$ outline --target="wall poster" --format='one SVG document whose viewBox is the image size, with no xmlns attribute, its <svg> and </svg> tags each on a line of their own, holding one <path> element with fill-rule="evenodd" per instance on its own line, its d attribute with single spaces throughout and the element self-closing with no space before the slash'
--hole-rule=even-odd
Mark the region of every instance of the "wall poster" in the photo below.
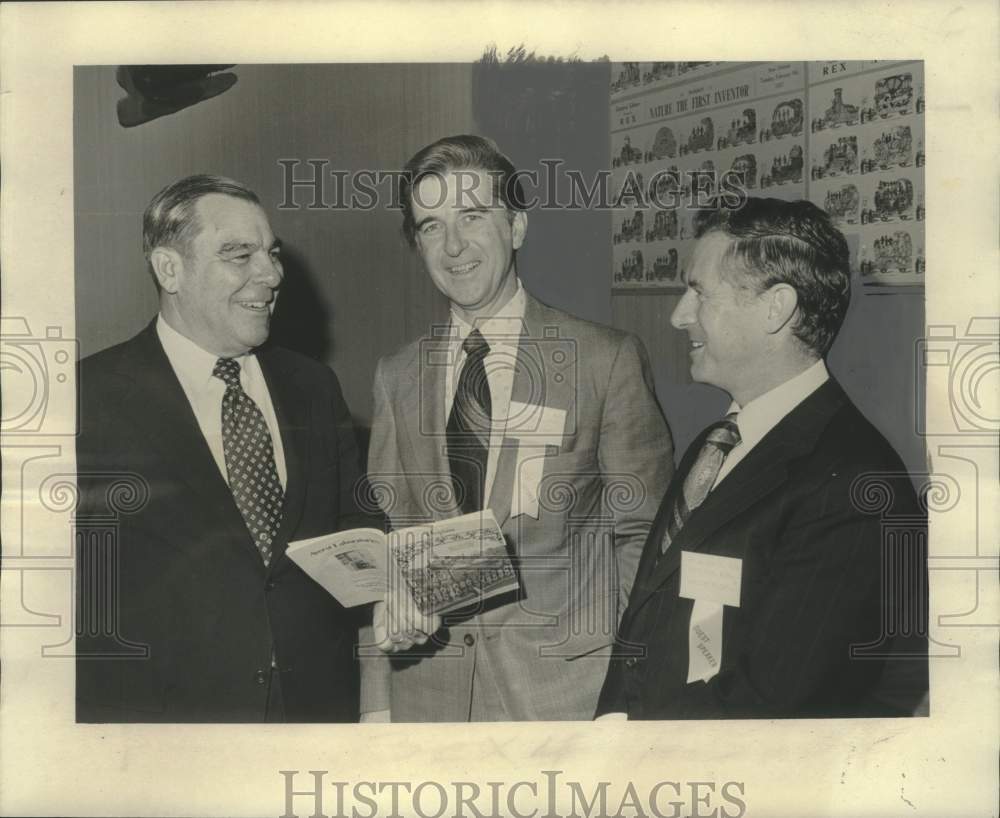
<svg viewBox="0 0 1000 818">
<path fill-rule="evenodd" d="M 750 195 L 811 200 L 831 214 L 848 238 L 853 272 L 871 289 L 922 285 L 924 277 L 924 120 L 923 63 L 919 61 L 824 61 L 820 62 L 685 62 L 615 63 L 611 91 L 611 166 L 614 197 L 613 227 L 613 290 L 669 291 L 682 289 L 681 272 L 693 245 L 693 218 L 715 195 L 732 202 L 737 184 Z"/>
</svg>

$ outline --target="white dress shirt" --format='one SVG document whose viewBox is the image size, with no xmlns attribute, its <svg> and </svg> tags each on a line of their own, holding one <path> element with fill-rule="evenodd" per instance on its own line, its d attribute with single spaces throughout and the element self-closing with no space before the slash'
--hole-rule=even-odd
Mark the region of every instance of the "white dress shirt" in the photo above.
<svg viewBox="0 0 1000 818">
<path fill-rule="evenodd" d="M 507 303 L 488 319 L 476 321 L 475 326 L 468 324 L 453 311 L 451 315 L 450 342 L 448 359 L 451 365 L 447 368 L 445 392 L 445 425 L 450 415 L 462 368 L 467 357 L 461 345 L 474 328 L 478 329 L 491 348 L 483 361 L 490 390 L 492 422 L 483 497 L 490 498 L 496 474 L 497 463 L 506 426 L 519 343 L 524 326 L 523 321 L 526 305 L 525 291 L 517 279 L 517 290 Z"/>
<path fill-rule="evenodd" d="M 157 319 L 156 331 L 169 361 L 192 408 L 201 431 L 224 479 L 229 483 L 222 438 L 221 404 L 226 387 L 222 380 L 211 375 L 219 357 L 208 352 L 170 326 L 161 313 Z M 235 358 L 240 365 L 240 381 L 244 390 L 260 408 L 271 436 L 276 465 L 282 488 L 286 488 L 287 475 L 281 436 L 273 406 L 259 363 L 252 353 Z"/>
<path fill-rule="evenodd" d="M 801 373 L 751 401 L 742 409 L 734 400 L 727 413 L 737 412 L 736 422 L 742 441 L 732 449 L 724 461 L 713 486 L 717 486 L 781 420 L 811 394 L 828 380 L 829 376 L 825 363 L 821 358 Z"/>
<path fill-rule="evenodd" d="M 727 456 L 713 485 L 713 490 L 782 419 L 830 378 L 824 361 L 820 359 L 801 373 L 750 402 L 742 409 L 734 400 L 727 413 L 737 413 L 735 420 L 742 440 Z M 607 721 L 619 721 L 628 719 L 625 712 L 609 712 L 596 719 Z"/>
</svg>

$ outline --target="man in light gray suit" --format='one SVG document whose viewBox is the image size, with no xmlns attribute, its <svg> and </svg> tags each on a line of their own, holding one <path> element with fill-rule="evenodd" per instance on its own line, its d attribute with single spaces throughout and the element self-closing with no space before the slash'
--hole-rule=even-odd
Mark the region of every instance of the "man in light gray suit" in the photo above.
<svg viewBox="0 0 1000 818">
<path fill-rule="evenodd" d="M 368 467 L 373 490 L 395 529 L 490 508 L 501 526 L 520 579 L 520 590 L 443 617 L 410 617 L 392 599 L 376 605 L 368 642 L 382 648 L 362 660 L 362 721 L 588 720 L 593 716 L 619 619 L 627 602 L 645 536 L 673 470 L 671 435 L 655 398 L 647 357 L 639 339 L 623 332 L 582 320 L 540 303 L 524 290 L 517 276 L 516 252 L 525 240 L 528 219 L 517 171 L 491 140 L 475 136 L 453 136 L 426 146 L 408 162 L 401 187 L 404 230 L 437 287 L 451 301 L 451 322 L 379 362 L 374 385 L 375 412 Z"/>
</svg>

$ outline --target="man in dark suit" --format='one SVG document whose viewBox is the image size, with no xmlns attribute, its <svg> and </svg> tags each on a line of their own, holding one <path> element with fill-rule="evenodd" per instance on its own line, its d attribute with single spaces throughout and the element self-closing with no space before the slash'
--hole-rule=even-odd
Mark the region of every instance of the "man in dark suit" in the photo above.
<svg viewBox="0 0 1000 818">
<path fill-rule="evenodd" d="M 692 379 L 722 388 L 734 399 L 726 419 L 703 432 L 687 452 L 664 499 L 645 548 L 598 708 L 598 716 L 650 719 L 900 715 L 910 712 L 926 691 L 926 517 L 900 459 L 880 433 L 861 414 L 826 370 L 824 359 L 841 325 L 851 296 L 847 241 L 820 209 L 809 203 L 752 198 L 738 211 L 711 211 L 702 219 L 686 278 L 687 288 L 670 321 L 689 335 Z M 907 522 L 907 536 L 896 542 L 884 536 L 880 510 Z M 884 501 L 876 504 L 867 496 L 874 487 Z"/>
<path fill-rule="evenodd" d="M 117 534 L 110 543 L 79 538 L 80 597 L 77 648 L 77 720 L 91 722 L 162 722 L 356 721 L 358 715 L 357 620 L 285 556 L 287 542 L 350 527 L 359 460 L 350 417 L 336 377 L 327 367 L 284 349 L 264 345 L 282 274 L 278 243 L 256 195 L 240 183 L 216 176 L 191 176 L 157 193 L 144 215 L 142 242 L 161 300 L 159 315 L 133 339 L 85 359 L 80 365 L 79 522 L 117 513 Z"/>
</svg>

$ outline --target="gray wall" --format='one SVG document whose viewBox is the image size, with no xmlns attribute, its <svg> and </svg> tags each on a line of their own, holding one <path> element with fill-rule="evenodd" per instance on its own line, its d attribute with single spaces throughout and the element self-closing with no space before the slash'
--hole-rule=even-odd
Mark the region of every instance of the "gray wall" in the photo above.
<svg viewBox="0 0 1000 818">
<path fill-rule="evenodd" d="M 281 158 L 328 159 L 336 169 L 399 169 L 413 152 L 442 135 L 467 132 L 493 136 L 519 167 L 538 169 L 542 158 L 560 158 L 587 178 L 609 164 L 609 63 L 488 66 L 462 64 L 376 65 L 236 66 L 239 82 L 222 96 L 129 130 L 118 126 L 114 106 L 123 93 L 115 81 L 115 67 L 77 67 L 75 75 L 75 152 L 77 333 L 83 355 L 133 336 L 156 312 L 155 293 L 140 253 L 141 212 L 153 194 L 168 182 L 192 172 L 215 172 L 241 179 L 259 192 L 285 245 L 287 281 L 275 318 L 275 339 L 331 364 L 341 378 L 350 405 L 361 427 L 371 422 L 371 378 L 377 358 L 421 333 L 429 322 L 447 314 L 444 303 L 401 238 L 398 212 L 377 207 L 374 211 L 278 209 L 282 196 Z M 681 449 L 725 408 L 729 400 L 718 390 L 690 382 L 685 336 L 668 325 L 676 294 L 611 294 L 611 214 L 607 211 L 532 210 L 527 240 L 517 262 L 526 286 L 544 301 L 585 317 L 637 332 L 649 349 L 662 405 Z M 911 470 L 925 469 L 924 443 L 914 431 L 915 349 L 924 325 L 923 293 L 870 294 L 857 287 L 848 319 L 830 358 L 831 368 L 851 396 L 897 448 Z"/>
<path fill-rule="evenodd" d="M 126 339 L 143 327 L 158 309 L 154 291 L 141 254 L 141 213 L 152 196 L 164 185 L 189 173 L 216 172 L 241 180 L 258 192 L 282 241 L 287 280 L 275 314 L 274 337 L 334 366 L 343 383 L 349 405 L 363 425 L 370 417 L 371 376 L 378 357 L 421 330 L 428 314 L 441 310 L 438 294 L 400 237 L 398 214 L 382 207 L 369 212 L 277 208 L 283 197 L 283 173 L 278 158 L 327 159 L 335 169 L 399 169 L 414 150 L 441 135 L 472 129 L 471 72 L 466 65 L 241 66 L 234 67 L 239 82 L 219 97 L 128 130 L 118 125 L 115 105 L 123 93 L 115 81 L 115 67 L 76 68 L 75 149 L 77 331 L 83 355 Z M 312 202 L 310 193 L 298 193 L 301 204 Z"/>
<path fill-rule="evenodd" d="M 232 68 L 239 82 L 219 97 L 127 130 L 118 124 L 115 104 L 125 94 L 115 81 L 115 66 L 75 68 L 75 173 L 77 334 L 83 356 L 130 338 L 157 313 L 156 293 L 141 254 L 141 211 L 162 186 L 189 173 L 212 172 L 240 179 L 258 192 L 282 241 L 287 280 L 275 314 L 274 339 L 332 364 L 343 383 L 346 396 L 360 426 L 370 424 L 372 375 L 377 358 L 422 333 L 430 320 L 446 316 L 446 306 L 401 236 L 399 212 L 382 206 L 370 211 L 281 209 L 283 174 L 278 159 L 328 159 L 328 168 L 398 170 L 415 151 L 443 135 L 480 132 L 494 137 L 516 162 L 535 165 L 542 155 L 560 156 L 589 174 L 605 164 L 609 155 L 607 65 L 485 68 L 468 64 L 374 65 L 242 65 Z M 528 240 L 518 259 L 523 281 L 542 299 L 593 320 L 610 321 L 608 213 L 532 212 Z M 312 202 L 309 190 L 295 194 L 302 206 Z M 312 170 L 302 163 L 296 175 L 307 176 Z"/>
<path fill-rule="evenodd" d="M 872 293 L 855 280 L 848 316 L 828 358 L 829 368 L 858 407 L 887 437 L 911 472 L 927 471 L 925 444 L 916 427 L 917 369 L 917 341 L 924 336 L 924 292 L 909 290 L 885 294 Z M 636 331 L 650 350 L 659 399 L 669 420 L 678 447 L 681 452 L 702 429 L 722 415 L 731 400 L 720 390 L 690 381 L 686 333 L 673 330 L 668 320 L 680 297 L 675 294 L 643 294 L 615 293 L 612 300 L 613 324 Z"/>
</svg>

